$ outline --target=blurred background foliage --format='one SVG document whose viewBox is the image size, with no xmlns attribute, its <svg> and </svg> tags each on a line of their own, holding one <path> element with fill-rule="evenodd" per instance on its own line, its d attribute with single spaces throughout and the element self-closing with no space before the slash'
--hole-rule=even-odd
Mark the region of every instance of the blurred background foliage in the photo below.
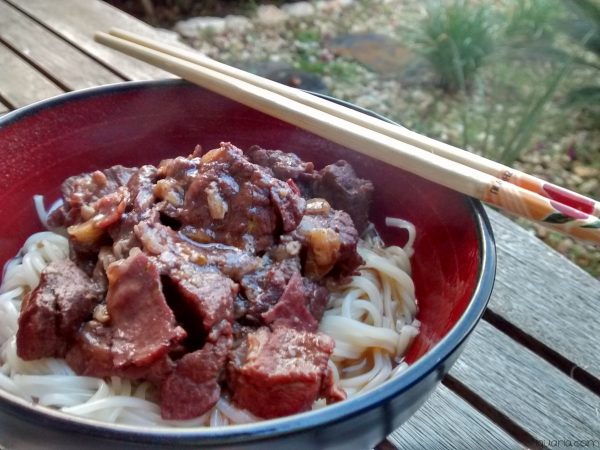
<svg viewBox="0 0 600 450">
<path fill-rule="evenodd" d="M 448 1 L 428 1 L 424 18 L 414 25 L 398 27 L 398 36 L 426 63 L 434 78 L 438 92 L 436 104 L 415 125 L 422 133 L 431 134 L 436 124 L 449 118 L 457 123 L 459 132 L 446 140 L 490 158 L 532 173 L 592 197 L 599 198 L 600 156 L 600 6 L 599 0 L 521 0 L 485 1 L 452 0 Z M 521 222 L 552 246 L 561 251 L 594 275 L 600 278 L 600 254 L 596 248 L 576 243 L 569 239 L 526 223 Z"/>
</svg>

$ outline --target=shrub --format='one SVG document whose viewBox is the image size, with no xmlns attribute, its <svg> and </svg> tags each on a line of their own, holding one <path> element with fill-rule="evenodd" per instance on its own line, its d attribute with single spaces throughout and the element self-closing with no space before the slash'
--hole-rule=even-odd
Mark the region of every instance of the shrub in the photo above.
<svg viewBox="0 0 600 450">
<path fill-rule="evenodd" d="M 427 16 L 412 32 L 415 50 L 428 61 L 438 78 L 440 85 L 446 92 L 453 93 L 470 88 L 475 77 L 487 59 L 494 52 L 494 23 L 489 7 L 483 4 L 471 5 L 464 0 L 456 0 L 450 4 L 440 1 L 429 4 L 427 8 Z"/>
</svg>

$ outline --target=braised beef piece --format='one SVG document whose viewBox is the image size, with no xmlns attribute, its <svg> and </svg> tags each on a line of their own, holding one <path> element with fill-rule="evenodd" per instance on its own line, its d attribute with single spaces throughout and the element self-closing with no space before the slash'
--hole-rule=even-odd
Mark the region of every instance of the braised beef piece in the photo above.
<svg viewBox="0 0 600 450">
<path fill-rule="evenodd" d="M 254 271 L 260 263 L 260 259 L 236 247 L 220 244 L 199 244 L 184 237 L 170 228 L 159 223 L 147 222 L 141 222 L 135 228 L 135 233 L 140 242 L 142 247 L 148 254 L 157 256 L 157 262 L 162 273 L 166 274 L 175 269 L 184 262 L 190 262 L 200 266 L 214 266 L 225 275 L 235 281 L 239 281 L 245 274 Z"/>
<path fill-rule="evenodd" d="M 17 353 L 23 360 L 32 360 L 47 357 L 63 357 L 71 340 L 83 322 L 90 317 L 94 308 L 101 298 L 101 292 L 90 278 L 70 260 L 51 262 L 42 272 L 39 285 L 25 297 L 21 309 L 17 334 Z"/>
<path fill-rule="evenodd" d="M 163 213 L 182 223 L 181 232 L 195 241 L 203 243 L 218 242 L 261 253 L 273 244 L 275 233 L 282 228 L 286 233 L 294 229 L 301 219 L 304 209 L 304 199 L 300 196 L 287 184 L 269 175 L 265 170 L 249 161 L 238 148 L 228 143 L 222 143 L 220 148 L 214 149 L 203 155 L 196 174 L 190 179 L 187 171 L 173 171 L 174 176 L 178 174 L 185 179 L 173 177 L 163 179 L 166 188 L 161 194 L 167 202 L 173 197 L 173 208 L 165 208 Z M 186 186 L 182 206 L 177 205 L 178 194 L 182 185 Z M 162 171 L 166 174 L 171 173 L 167 164 Z"/>
<path fill-rule="evenodd" d="M 67 361 L 77 372 L 95 376 L 106 376 L 110 374 L 118 374 L 127 375 L 131 373 L 145 377 L 146 372 L 155 370 L 155 365 L 163 366 L 170 350 L 186 337 L 185 331 L 176 324 L 175 318 L 162 293 L 159 273 L 155 265 L 145 254 L 139 252 L 110 265 L 107 271 L 109 287 L 106 299 L 106 316 L 102 325 L 98 325 L 96 321 L 86 324 L 79 338 L 67 354 Z"/>
<path fill-rule="evenodd" d="M 276 262 L 272 262 L 269 258 L 265 258 L 262 265 L 259 269 L 244 276 L 241 280 L 240 284 L 243 294 L 247 301 L 245 318 L 253 323 L 262 324 L 263 323 L 262 315 L 280 299 L 292 275 L 301 269 L 299 257 L 295 257 Z"/>
<path fill-rule="evenodd" d="M 293 153 L 287 153 L 280 150 L 268 150 L 255 145 L 248 149 L 248 153 L 250 160 L 254 163 L 264 167 L 270 169 L 274 176 L 282 181 L 293 180 L 300 190 L 303 197 L 308 198 L 312 197 L 312 186 L 314 178 L 319 174 L 314 171 L 314 166 L 312 162 L 305 162 Z"/>
<path fill-rule="evenodd" d="M 186 263 L 176 270 L 171 271 L 168 276 L 175 285 L 178 293 L 178 301 L 184 303 L 186 310 L 196 318 L 197 322 L 203 326 L 205 331 L 209 332 L 214 326 L 224 320 L 231 323 L 233 319 L 233 302 L 239 288 L 233 281 L 217 271 L 198 270 Z"/>
<path fill-rule="evenodd" d="M 142 366 L 152 362 L 168 352 L 172 344 L 179 341 L 185 337 L 185 332 L 176 324 L 174 315 L 168 306 L 162 293 L 159 273 L 154 263 L 144 254 L 140 252 L 125 259 L 111 264 L 107 271 L 109 286 L 106 298 L 106 305 L 113 333 L 112 353 L 115 366 L 119 367 L 129 365 Z"/>
<path fill-rule="evenodd" d="M 161 356 L 151 363 L 141 366 L 128 365 L 130 366 L 115 367 L 114 356 L 112 351 L 113 339 L 113 329 L 98 321 L 92 320 L 85 323 L 76 336 L 65 357 L 68 364 L 77 374 L 85 376 L 103 377 L 118 376 L 129 379 L 142 379 L 147 380 L 158 385 L 174 370 L 175 364 L 167 354 Z"/>
<path fill-rule="evenodd" d="M 307 306 L 307 299 L 302 277 L 299 272 L 294 272 L 277 303 L 266 312 L 262 314 L 264 322 L 274 327 L 282 326 L 306 331 L 316 331 L 318 327 L 318 322 L 312 315 Z"/>
<path fill-rule="evenodd" d="M 91 212 L 87 207 L 102 198 L 115 192 L 121 186 L 125 186 L 132 175 L 136 172 L 137 168 L 128 168 L 118 165 L 105 170 L 92 172 L 70 177 L 63 182 L 61 189 L 63 204 L 49 215 L 48 222 L 50 226 L 59 227 L 66 227 L 89 219 Z"/>
<path fill-rule="evenodd" d="M 166 420 L 183 420 L 195 418 L 210 410 L 217 402 L 221 393 L 221 389 L 218 383 L 218 379 L 226 363 L 228 352 L 231 347 L 232 335 L 222 335 L 215 343 L 207 342 L 203 348 L 187 354 L 177 362 L 175 369 L 161 384 L 160 395 L 161 417 Z"/>
<path fill-rule="evenodd" d="M 328 361 L 334 347 L 333 339 L 323 334 L 297 330 L 285 327 L 277 327 L 272 331 L 264 327 L 246 335 L 246 341 L 232 352 L 227 368 L 227 380 L 233 401 L 238 406 L 245 409 L 262 418 L 274 418 L 309 410 L 320 396 L 329 397 L 331 392 L 323 392 L 324 387 L 328 387 Z"/>
<path fill-rule="evenodd" d="M 158 213 L 153 207 L 156 200 L 153 191 L 157 177 L 157 170 L 154 166 L 148 165 L 144 165 L 137 172 L 132 175 L 127 184 L 127 188 L 130 194 L 130 198 L 123 215 L 119 223 L 109 229 L 109 232 L 113 242 L 112 246 L 114 255 L 118 258 L 125 258 L 133 247 L 140 247 L 140 243 L 134 233 L 134 226 L 142 220 L 150 222 L 154 222 L 158 221 Z"/>
<path fill-rule="evenodd" d="M 343 211 L 330 209 L 326 212 L 317 214 L 305 214 L 298 228 L 289 235 L 282 238 L 301 242 L 305 254 L 304 269 L 304 275 L 314 280 L 319 280 L 328 275 L 336 277 L 345 277 L 353 274 L 363 261 L 357 251 L 358 234 L 349 215 Z"/>
<path fill-rule="evenodd" d="M 319 322 L 322 318 L 328 302 L 329 292 L 327 288 L 307 278 L 303 278 L 304 295 L 307 300 L 307 307 L 312 316 Z"/>
<path fill-rule="evenodd" d="M 333 208 L 344 211 L 349 214 L 360 235 L 365 230 L 369 222 L 369 215 L 374 189 L 372 182 L 364 179 L 358 178 L 354 170 L 350 164 L 344 160 L 340 160 L 321 169 L 312 186 L 314 197 L 321 197 L 327 200 Z"/>
<path fill-rule="evenodd" d="M 369 211 L 372 200 L 374 187 L 371 181 L 359 178 L 350 164 L 345 159 L 326 166 L 319 171 L 315 171 L 312 163 L 303 161 L 293 153 L 287 153 L 280 150 L 269 150 L 253 145 L 248 152 L 251 161 L 257 164 L 270 169 L 275 177 L 284 181 L 293 180 L 305 198 L 321 197 L 327 200 L 333 208 L 348 212 L 360 235 L 366 228 L 369 221 Z"/>
</svg>

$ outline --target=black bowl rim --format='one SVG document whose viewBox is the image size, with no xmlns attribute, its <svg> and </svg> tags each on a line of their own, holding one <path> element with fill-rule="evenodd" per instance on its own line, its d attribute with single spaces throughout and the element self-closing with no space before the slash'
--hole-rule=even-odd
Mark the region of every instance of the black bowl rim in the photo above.
<svg viewBox="0 0 600 450">
<path fill-rule="evenodd" d="M 230 444 L 238 442 L 254 442 L 299 432 L 344 421 L 372 409 L 406 391 L 432 373 L 461 346 L 476 326 L 485 311 L 493 289 L 496 269 L 496 249 L 491 224 L 481 202 L 465 196 L 476 224 L 481 254 L 477 283 L 469 305 L 462 316 L 442 340 L 417 361 L 407 368 L 402 375 L 379 386 L 368 393 L 324 408 L 287 417 L 249 424 L 212 428 L 175 428 L 159 427 L 143 430 L 136 426 L 108 424 L 67 414 L 47 407 L 34 406 L 24 400 L 5 391 L 0 391 L 0 407 L 13 414 L 27 420 L 67 431 L 75 431 L 108 439 L 141 443 L 177 443 Z M 108 95 L 130 90 L 160 89 L 166 87 L 188 86 L 192 84 L 180 79 L 122 82 L 84 89 L 58 95 L 15 110 L 0 117 L 0 129 L 7 127 L 12 123 L 66 102 L 83 100 L 89 97 Z M 347 102 L 324 95 L 312 93 L 321 97 L 390 122 L 394 122 L 378 114 Z"/>
</svg>

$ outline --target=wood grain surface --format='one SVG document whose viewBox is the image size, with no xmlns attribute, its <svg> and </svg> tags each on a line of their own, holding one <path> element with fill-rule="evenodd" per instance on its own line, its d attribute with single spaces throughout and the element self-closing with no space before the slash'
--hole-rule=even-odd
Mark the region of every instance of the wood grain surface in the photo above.
<svg viewBox="0 0 600 450">
<path fill-rule="evenodd" d="M 457 450 L 483 448 L 490 449 L 518 449 L 525 448 L 487 418 L 442 384 L 421 408 L 403 425 L 388 437 L 388 441 L 396 447 L 402 449 L 445 450 L 443 449 Z"/>
<path fill-rule="evenodd" d="M 0 66 L 1 70 L 0 83 L 0 96 L 5 101 L 9 103 L 11 107 L 15 108 L 27 105 L 33 102 L 48 98 L 59 94 L 63 92 L 61 89 L 41 74 L 33 67 L 4 45 L 0 43 Z"/>
<path fill-rule="evenodd" d="M 539 440 L 568 439 L 598 439 L 600 435 L 600 398 L 584 387 L 483 320 L 477 327 L 469 341 L 465 350 L 451 371 L 450 374 L 495 408 L 508 416 L 522 428 Z"/>
<path fill-rule="evenodd" d="M 24 14 L 8 4 L 0 0 L 0 39 L 27 60 L 35 65 L 66 90 L 73 90 L 122 81 L 122 79 L 28 17 Z M 26 34 L 23 30 L 27 30 Z"/>
<path fill-rule="evenodd" d="M 525 230 L 515 225 L 511 220 L 488 208 L 487 211 L 492 222 L 498 253 L 497 277 L 493 295 L 489 306 L 492 311 L 513 324 L 524 332 L 591 373 L 596 377 L 600 377 L 600 281 L 595 279 Z"/>
<path fill-rule="evenodd" d="M 160 38 L 160 34 L 155 29 L 107 4 L 96 0 L 60 0 L 56 1 L 38 0 L 7 0 L 7 2 L 23 11 L 75 46 L 83 50 L 112 69 L 123 77 L 132 80 L 143 80 L 167 78 L 173 78 L 173 75 L 142 63 L 97 43 L 93 39 L 94 31 L 106 31 L 113 27 L 117 27 L 133 31 L 154 38 Z"/>
</svg>

